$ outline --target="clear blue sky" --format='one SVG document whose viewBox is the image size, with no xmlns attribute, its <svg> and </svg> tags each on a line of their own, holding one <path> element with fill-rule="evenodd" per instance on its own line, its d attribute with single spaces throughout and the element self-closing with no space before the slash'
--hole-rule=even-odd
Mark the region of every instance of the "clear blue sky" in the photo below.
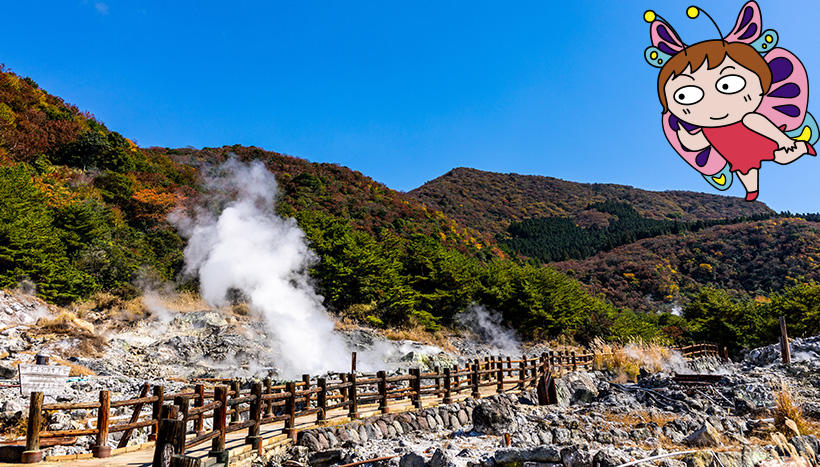
<svg viewBox="0 0 820 467">
<path fill-rule="evenodd" d="M 655 95 L 656 70 L 644 62 L 643 51 L 649 44 L 649 32 L 641 13 L 650 7 L 668 19 L 688 43 L 717 37 L 706 19 L 688 20 L 684 12 L 690 1 L 464 2 L 152 1 L 35 0 L 5 4 L 0 62 L 72 103 L 144 146 L 218 146 L 236 143 L 254 145 L 316 161 L 341 163 L 399 190 L 409 190 L 460 165 L 494 171 L 546 175 L 577 181 L 622 183 L 655 190 L 680 189 L 714 192 L 667 144 L 660 130 L 660 108 Z M 817 47 L 820 6 L 811 1 L 781 3 L 761 0 L 764 27 L 778 30 L 782 45 L 796 53 L 820 86 L 820 51 Z M 806 158 L 789 166 L 763 166 L 760 199 L 777 210 L 820 211 L 820 159 Z M 726 32 L 731 28 L 743 1 L 700 2 Z M 737 181 L 729 193 L 738 196 L 744 192 Z M 820 118 L 819 97 L 809 107 Z"/>
</svg>

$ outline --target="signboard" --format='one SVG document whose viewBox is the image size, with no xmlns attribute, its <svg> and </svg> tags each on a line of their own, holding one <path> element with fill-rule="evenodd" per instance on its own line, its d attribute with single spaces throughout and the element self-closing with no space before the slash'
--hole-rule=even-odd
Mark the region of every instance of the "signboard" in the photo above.
<svg viewBox="0 0 820 467">
<path fill-rule="evenodd" d="M 47 395 L 58 395 L 62 393 L 67 381 L 71 369 L 67 366 L 43 365 L 27 364 L 21 364 L 18 366 L 21 395 L 26 396 L 33 392 L 41 392 Z"/>
</svg>

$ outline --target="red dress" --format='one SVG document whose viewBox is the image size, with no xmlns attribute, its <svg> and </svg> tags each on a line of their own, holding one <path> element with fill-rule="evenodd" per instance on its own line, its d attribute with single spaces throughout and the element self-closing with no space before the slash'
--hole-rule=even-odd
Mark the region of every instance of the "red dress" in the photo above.
<svg viewBox="0 0 820 467">
<path fill-rule="evenodd" d="M 711 128 L 703 127 L 702 132 L 712 146 L 729 162 L 731 171 L 739 171 L 743 174 L 747 174 L 751 168 L 760 168 L 763 160 L 774 160 L 774 152 L 779 147 L 776 142 L 747 128 L 742 121 L 734 124 L 721 127 Z"/>
</svg>

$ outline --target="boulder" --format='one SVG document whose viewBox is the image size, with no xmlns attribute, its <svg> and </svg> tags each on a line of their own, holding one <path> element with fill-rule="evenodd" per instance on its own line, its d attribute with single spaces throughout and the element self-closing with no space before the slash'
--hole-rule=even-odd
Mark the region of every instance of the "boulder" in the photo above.
<svg viewBox="0 0 820 467">
<path fill-rule="evenodd" d="M 329 449 L 312 454 L 309 459 L 309 464 L 312 466 L 322 466 L 334 464 L 338 463 L 342 461 L 343 455 L 343 451 L 339 449 Z"/>
<path fill-rule="evenodd" d="M 710 424 L 707 421 L 705 424 L 684 439 L 685 444 L 692 447 L 717 447 L 722 445 L 720 433 Z"/>
<path fill-rule="evenodd" d="M 304 432 L 299 443 L 301 445 L 307 447 L 311 451 L 321 451 L 321 445 L 318 440 L 313 434 L 308 432 Z"/>
<path fill-rule="evenodd" d="M 436 449 L 431 458 L 428 464 L 428 467 L 455 467 L 455 464 L 448 454 L 440 449 Z"/>
<path fill-rule="evenodd" d="M 574 445 L 569 447 L 568 447 L 561 450 L 561 458 L 562 462 L 565 467 L 592 467 L 593 457 L 588 449 L 580 449 L 578 445 Z"/>
<path fill-rule="evenodd" d="M 599 393 L 595 379 L 589 373 L 581 371 L 575 371 L 568 374 L 561 378 L 566 386 L 569 393 L 569 404 L 589 403 L 595 401 Z M 560 402 L 560 394 L 559 399 Z"/>
<path fill-rule="evenodd" d="M 593 464 L 597 467 L 615 467 L 631 461 L 632 459 L 622 451 L 610 446 L 606 446 L 596 453 L 593 458 Z"/>
<path fill-rule="evenodd" d="M 484 400 L 476 406 L 473 412 L 473 420 L 474 430 L 486 434 L 500 435 L 515 432 L 518 426 L 514 412 L 507 406 L 502 404 L 495 400 Z"/>
<path fill-rule="evenodd" d="M 411 452 L 404 455 L 400 458 L 399 463 L 399 467 L 425 467 L 425 459 L 420 455 L 416 453 Z"/>
<path fill-rule="evenodd" d="M 540 446 L 532 448 L 507 448 L 496 451 L 494 455 L 496 464 L 501 465 L 516 465 L 525 462 L 560 463 L 563 460 L 561 454 L 554 446 Z"/>
<path fill-rule="evenodd" d="M 0 362 L 0 379 L 13 379 L 17 377 L 18 373 L 17 369 L 13 366 L 4 362 Z"/>
</svg>

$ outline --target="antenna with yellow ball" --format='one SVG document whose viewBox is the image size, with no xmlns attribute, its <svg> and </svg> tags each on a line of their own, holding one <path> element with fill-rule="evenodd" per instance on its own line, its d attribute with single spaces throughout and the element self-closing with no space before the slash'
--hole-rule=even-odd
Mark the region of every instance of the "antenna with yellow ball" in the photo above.
<svg viewBox="0 0 820 467">
<path fill-rule="evenodd" d="M 719 28 L 717 24 L 711 16 L 704 10 L 699 7 L 692 5 L 687 8 L 686 13 L 689 18 L 694 19 L 698 17 L 701 11 L 712 23 L 715 27 L 721 39 L 725 46 L 725 40 L 722 33 Z"/>
</svg>

